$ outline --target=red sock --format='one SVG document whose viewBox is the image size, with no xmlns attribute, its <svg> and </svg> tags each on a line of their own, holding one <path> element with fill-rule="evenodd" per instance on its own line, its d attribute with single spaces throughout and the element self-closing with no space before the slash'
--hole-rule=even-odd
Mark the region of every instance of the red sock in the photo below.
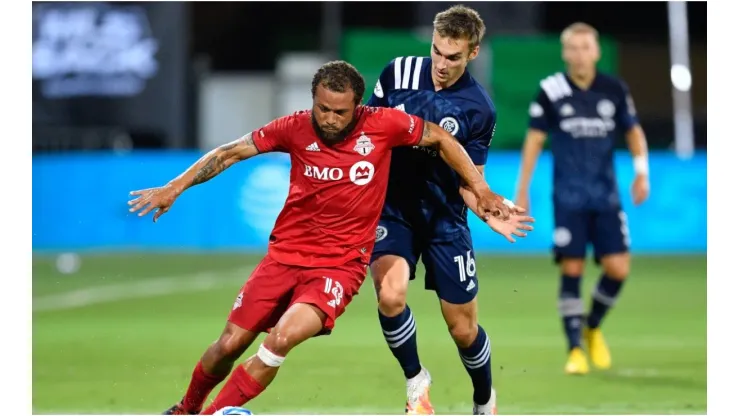
<svg viewBox="0 0 740 416">
<path fill-rule="evenodd" d="M 184 409 L 190 412 L 200 412 L 208 396 L 217 385 L 227 377 L 225 376 L 208 374 L 203 370 L 201 361 L 199 361 L 193 371 L 191 381 L 182 402 Z"/>
<path fill-rule="evenodd" d="M 256 397 L 265 389 L 258 381 L 248 374 L 243 365 L 239 365 L 232 373 L 231 376 L 209 407 L 200 413 L 210 415 L 223 408 L 229 406 L 234 406 L 239 407 Z"/>
</svg>

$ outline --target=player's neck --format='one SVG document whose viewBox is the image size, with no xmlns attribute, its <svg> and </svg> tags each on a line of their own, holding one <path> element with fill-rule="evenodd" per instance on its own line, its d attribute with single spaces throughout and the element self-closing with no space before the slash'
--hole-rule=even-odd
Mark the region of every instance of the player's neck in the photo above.
<svg viewBox="0 0 740 416">
<path fill-rule="evenodd" d="M 579 74 L 576 74 L 571 71 L 568 71 L 568 76 L 574 84 L 578 87 L 583 90 L 588 90 L 596 77 L 596 70 L 594 70 Z"/>
</svg>

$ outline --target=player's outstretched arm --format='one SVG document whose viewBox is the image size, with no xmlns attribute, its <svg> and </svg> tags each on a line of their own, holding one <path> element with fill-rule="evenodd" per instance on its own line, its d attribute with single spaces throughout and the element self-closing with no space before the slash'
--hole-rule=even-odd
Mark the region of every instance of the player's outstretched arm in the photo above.
<svg viewBox="0 0 740 416">
<path fill-rule="evenodd" d="M 252 133 L 250 133 L 234 141 L 215 148 L 203 156 L 184 172 L 169 183 L 174 186 L 181 192 L 190 187 L 207 181 L 218 175 L 229 167 L 238 162 L 257 155 L 259 152 L 253 141 Z"/>
<path fill-rule="evenodd" d="M 477 212 L 484 221 L 488 219 L 489 214 L 505 220 L 509 218 L 510 212 L 510 207 L 502 196 L 493 193 L 463 147 L 452 135 L 436 124 L 425 121 L 421 140 L 419 144 L 421 146 L 438 148 L 441 156 L 448 165 L 459 174 L 477 200 Z"/>
<path fill-rule="evenodd" d="M 180 194 L 190 187 L 208 181 L 235 163 L 257 155 L 259 152 L 252 138 L 252 132 L 241 138 L 211 150 L 192 165 L 184 172 L 164 186 L 131 192 L 131 196 L 138 196 L 127 203 L 131 206 L 129 212 L 135 212 L 141 210 L 138 215 L 142 216 L 146 215 L 155 208 L 157 209 L 153 217 L 154 222 L 163 214 L 167 212 Z"/>
<path fill-rule="evenodd" d="M 529 189 L 536 162 L 543 148 L 548 133 L 538 129 L 530 128 L 527 132 L 522 151 L 522 158 L 515 202 L 517 206 L 524 208 L 528 213 L 531 209 L 529 199 Z"/>
</svg>

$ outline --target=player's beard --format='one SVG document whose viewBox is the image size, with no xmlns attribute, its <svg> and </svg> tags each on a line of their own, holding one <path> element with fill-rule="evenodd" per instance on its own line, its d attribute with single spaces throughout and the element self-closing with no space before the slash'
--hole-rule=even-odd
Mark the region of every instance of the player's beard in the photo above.
<svg viewBox="0 0 740 416">
<path fill-rule="evenodd" d="M 346 139 L 346 138 L 354 129 L 359 118 L 357 114 L 353 114 L 353 117 L 349 124 L 343 129 L 335 132 L 333 131 L 324 131 L 318 123 L 313 113 L 311 115 L 312 125 L 317 136 L 325 143 L 331 145 L 338 143 Z"/>
</svg>

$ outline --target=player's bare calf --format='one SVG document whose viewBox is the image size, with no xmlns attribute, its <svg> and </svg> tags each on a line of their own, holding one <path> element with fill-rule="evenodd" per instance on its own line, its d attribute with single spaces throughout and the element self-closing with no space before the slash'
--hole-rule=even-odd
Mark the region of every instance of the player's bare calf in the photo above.
<svg viewBox="0 0 740 416">
<path fill-rule="evenodd" d="M 477 305 L 477 297 L 465 304 L 454 304 L 440 299 L 441 310 L 451 336 L 456 345 L 461 348 L 469 347 L 474 341 L 478 334 Z"/>
<path fill-rule="evenodd" d="M 201 360 L 202 366 L 207 373 L 211 374 L 227 376 L 231 370 L 234 364 L 254 341 L 259 333 L 243 329 L 228 321 L 224 330 L 219 339 L 212 344 L 206 351 Z"/>
<path fill-rule="evenodd" d="M 630 256 L 629 252 L 625 252 L 619 253 L 605 255 L 600 259 L 600 263 L 605 273 L 615 280 L 623 281 L 626 280 L 630 272 Z"/>
<path fill-rule="evenodd" d="M 207 397 L 216 386 L 228 376 L 236 362 L 257 337 L 258 333 L 240 328 L 231 322 L 227 322 L 226 326 L 218 339 L 208 347 L 193 371 L 192 377 L 193 381 L 182 400 L 167 410 L 163 414 L 177 415 L 198 414 L 201 410 Z"/>
<path fill-rule="evenodd" d="M 406 260 L 400 256 L 390 255 L 385 255 L 372 262 L 371 267 L 371 271 L 379 308 L 380 312 L 385 316 L 396 316 L 402 312 L 406 305 L 406 298 L 409 281 L 409 266 Z"/>
<path fill-rule="evenodd" d="M 296 346 L 321 332 L 327 319 L 327 315 L 316 306 L 302 303 L 295 303 L 283 315 L 278 323 L 270 332 L 256 354 L 252 356 L 235 370 L 227 383 L 210 406 L 204 410 L 201 414 L 212 414 L 222 408 L 229 406 L 238 406 L 255 397 L 271 384 L 278 372 L 288 353 Z"/>
</svg>

